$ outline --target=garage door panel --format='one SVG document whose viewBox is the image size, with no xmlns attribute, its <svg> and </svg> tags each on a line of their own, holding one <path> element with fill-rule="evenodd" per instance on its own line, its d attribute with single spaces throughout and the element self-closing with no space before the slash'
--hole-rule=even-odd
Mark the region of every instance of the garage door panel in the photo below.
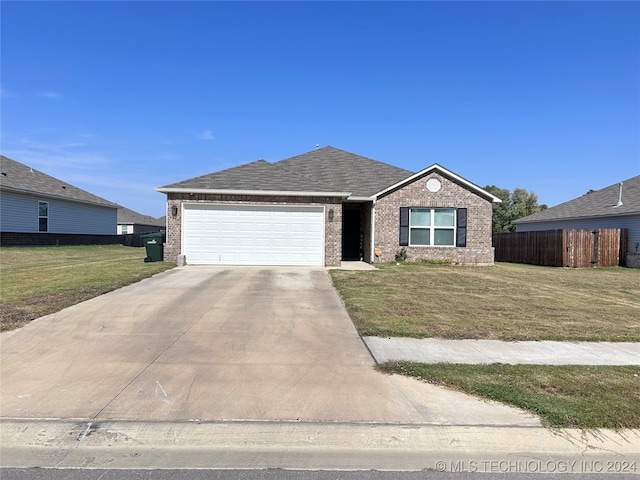
<svg viewBox="0 0 640 480">
<path fill-rule="evenodd" d="M 324 258 L 324 207 L 297 207 L 197 204 L 187 205 L 184 210 L 183 225 L 183 247 L 188 263 L 195 264 L 277 265 L 305 265 L 322 266 Z"/>
<path fill-rule="evenodd" d="M 281 233 L 285 234 L 288 232 L 289 228 L 288 224 L 285 223 L 280 220 L 279 220 L 271 224 L 271 231 L 274 233 Z"/>
<path fill-rule="evenodd" d="M 271 245 L 271 240 L 268 238 L 256 238 L 254 244 L 255 246 L 263 248 L 270 247 Z"/>
</svg>

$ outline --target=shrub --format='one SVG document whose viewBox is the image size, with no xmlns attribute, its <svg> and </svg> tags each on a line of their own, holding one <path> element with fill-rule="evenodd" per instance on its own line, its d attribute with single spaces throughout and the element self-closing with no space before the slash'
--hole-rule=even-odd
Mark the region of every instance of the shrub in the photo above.
<svg viewBox="0 0 640 480">
<path fill-rule="evenodd" d="M 402 262 L 406 261 L 407 257 L 407 253 L 405 248 L 402 248 L 396 252 L 395 257 L 396 262 Z"/>
</svg>

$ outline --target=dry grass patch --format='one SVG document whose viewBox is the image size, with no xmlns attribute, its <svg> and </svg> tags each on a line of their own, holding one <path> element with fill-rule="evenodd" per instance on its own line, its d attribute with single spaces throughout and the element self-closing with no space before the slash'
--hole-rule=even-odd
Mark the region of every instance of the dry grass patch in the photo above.
<svg viewBox="0 0 640 480">
<path fill-rule="evenodd" d="M 111 246 L 33 247 L 0 247 L 0 327 L 2 331 L 17 328 L 38 317 L 56 312 L 69 306 L 122 287 L 174 267 L 172 263 L 158 262 L 144 263 L 145 249 L 115 245 Z"/>
<path fill-rule="evenodd" d="M 588 429 L 603 428 L 623 429 L 628 428 L 640 428 L 640 366 L 554 366 L 493 364 L 489 365 L 421 364 L 407 362 L 392 362 L 379 366 L 380 370 L 390 373 L 397 373 L 411 376 L 427 382 L 466 392 L 484 398 L 512 405 L 538 415 L 547 426 L 564 428 L 571 427 Z"/>
<path fill-rule="evenodd" d="M 400 265 L 384 264 L 374 271 L 354 271 L 330 270 L 332 279 L 361 335 L 426 337 L 517 340 L 628 341 L 640 341 L 640 270 L 621 268 L 585 269 L 567 269 L 503 263 L 488 267 L 443 266 L 405 263 Z"/>
</svg>

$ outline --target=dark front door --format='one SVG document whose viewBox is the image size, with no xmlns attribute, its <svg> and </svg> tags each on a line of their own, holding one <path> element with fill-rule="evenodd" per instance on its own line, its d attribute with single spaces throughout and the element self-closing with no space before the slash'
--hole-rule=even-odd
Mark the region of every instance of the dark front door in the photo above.
<svg viewBox="0 0 640 480">
<path fill-rule="evenodd" d="M 360 209 L 350 209 L 343 205 L 342 245 L 342 260 L 361 260 L 362 256 L 361 251 L 361 239 L 360 216 Z"/>
</svg>

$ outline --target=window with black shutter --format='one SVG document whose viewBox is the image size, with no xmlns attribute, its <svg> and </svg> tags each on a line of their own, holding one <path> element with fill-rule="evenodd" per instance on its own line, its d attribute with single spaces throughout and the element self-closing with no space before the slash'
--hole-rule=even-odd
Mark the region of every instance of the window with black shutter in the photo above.
<svg viewBox="0 0 640 480">
<path fill-rule="evenodd" d="M 467 225 L 467 208 L 459 208 L 457 209 L 457 213 L 456 244 L 457 247 L 466 247 Z"/>
<path fill-rule="evenodd" d="M 400 207 L 400 229 L 399 233 L 400 239 L 399 246 L 427 246 L 446 247 L 461 246 L 456 243 L 456 235 L 462 231 L 456 228 L 457 221 L 456 209 L 449 208 Z M 462 241 L 466 244 L 466 209 L 459 209 L 464 211 L 464 229 Z"/>
<path fill-rule="evenodd" d="M 400 207 L 400 221 L 399 246 L 409 246 L 409 207 Z"/>
</svg>

